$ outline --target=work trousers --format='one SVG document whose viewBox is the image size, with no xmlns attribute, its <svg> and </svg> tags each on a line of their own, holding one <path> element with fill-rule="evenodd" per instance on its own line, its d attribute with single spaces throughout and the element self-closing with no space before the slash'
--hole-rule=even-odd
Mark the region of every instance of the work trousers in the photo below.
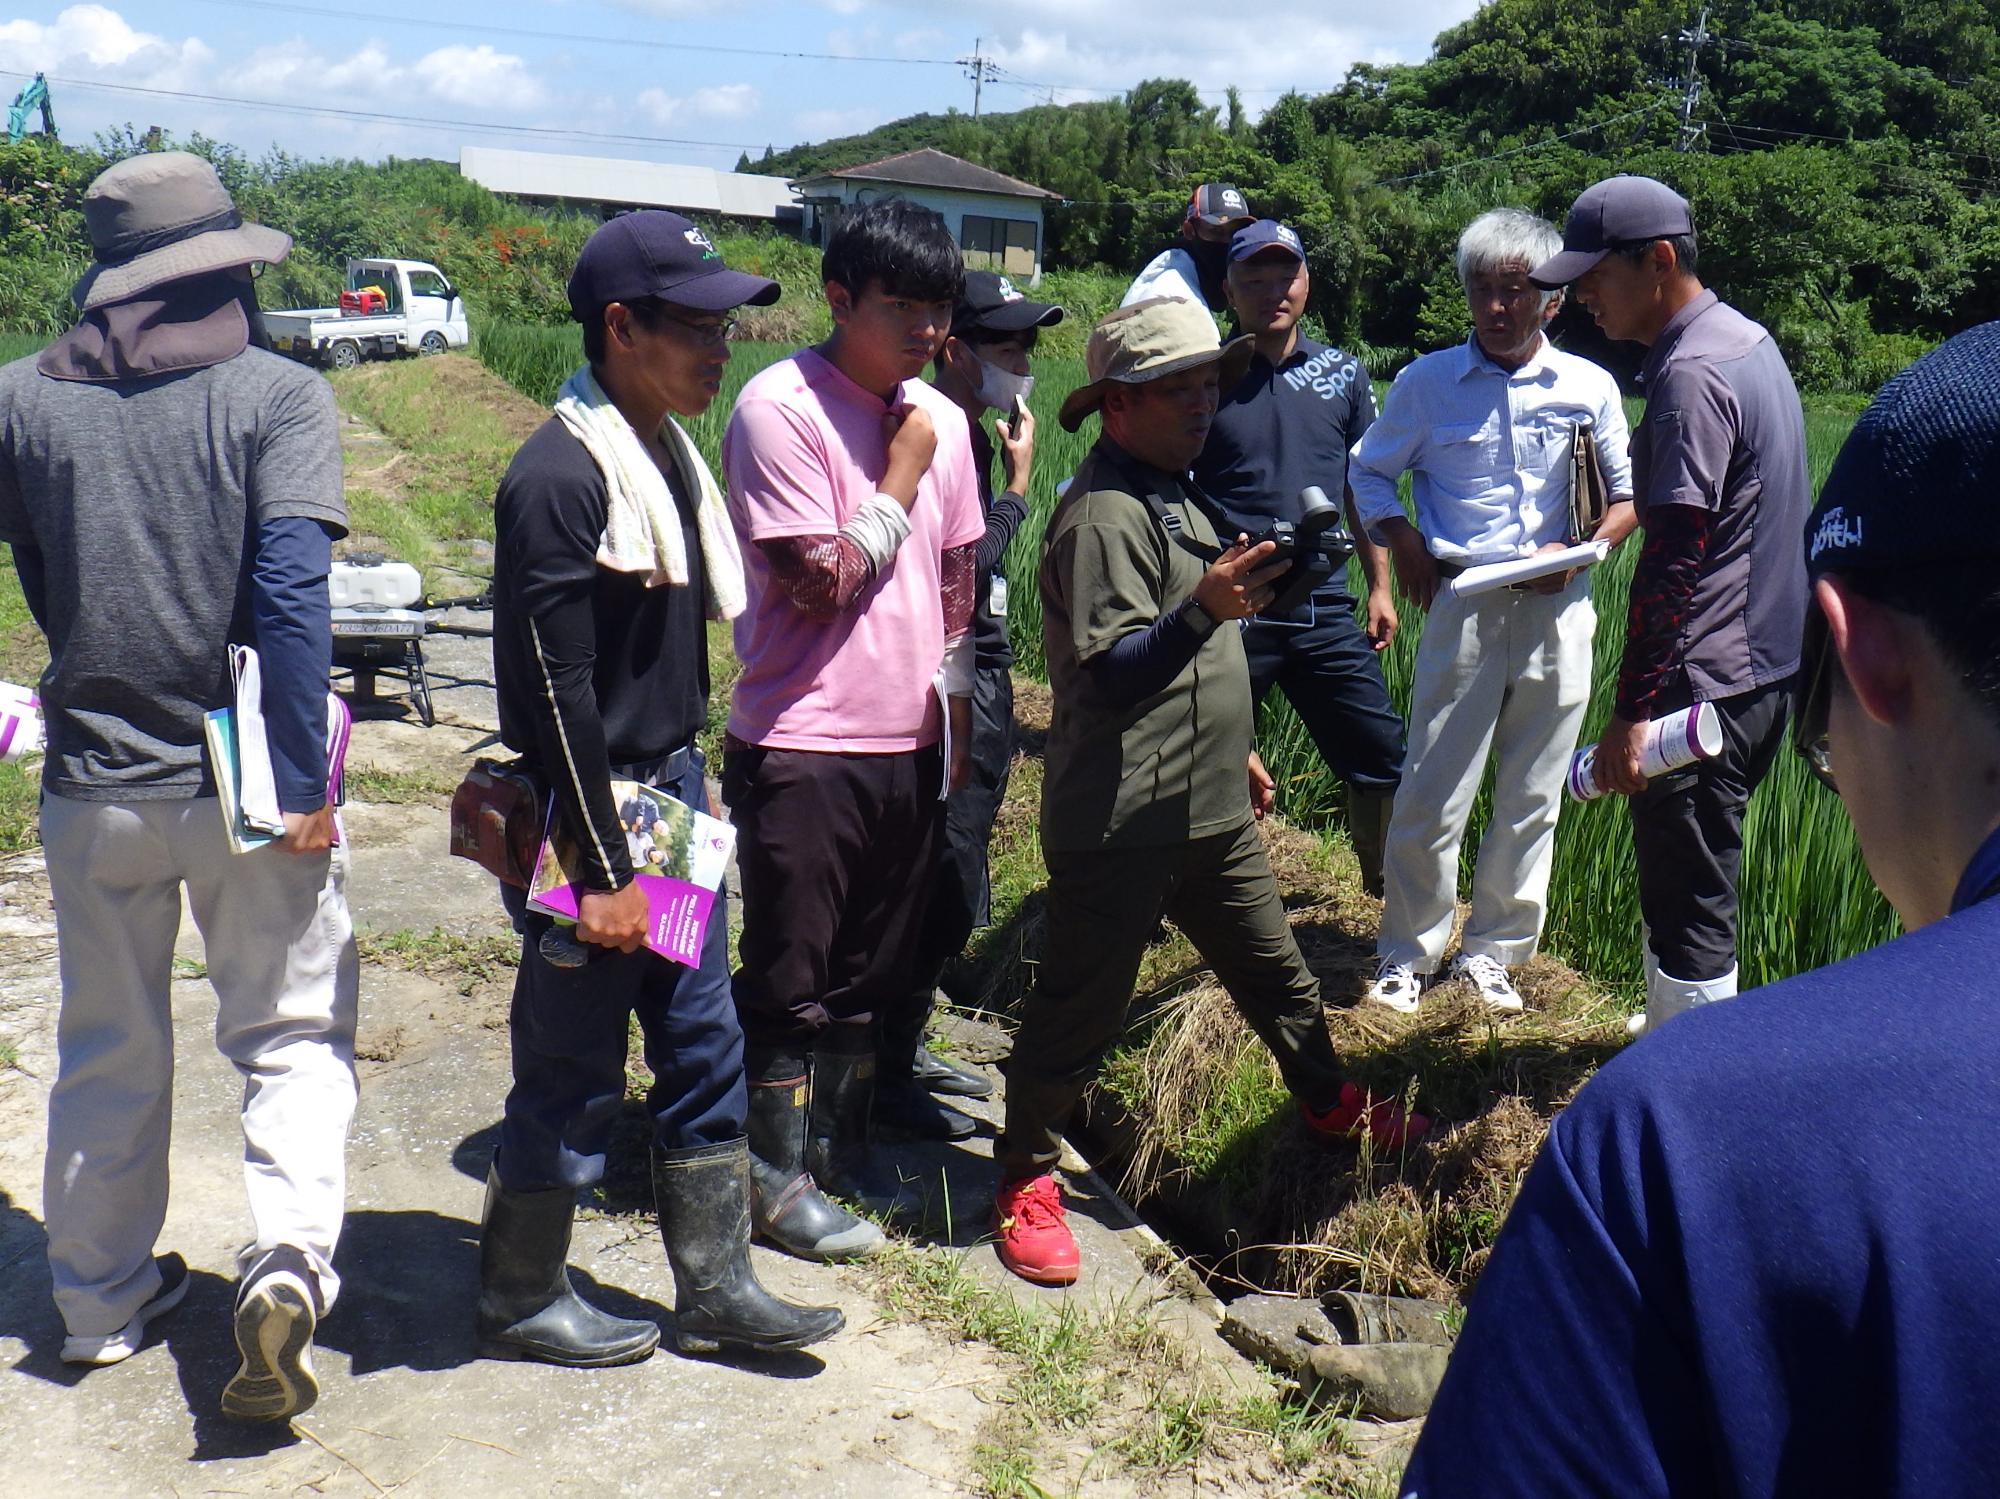
<svg viewBox="0 0 2000 1499">
<path fill-rule="evenodd" d="M 1743 818 L 1751 795 L 1769 771 L 1783 740 L 1791 695 L 1790 678 L 1746 693 L 1713 701 L 1725 742 L 1719 755 L 1654 780 L 1629 802 L 1638 872 L 1640 905 L 1653 955 L 1662 973 L 1683 981 L 1700 982 L 1722 978 L 1735 970 Z M 1689 705 L 1683 697 L 1656 709 L 1656 717 Z"/>
<path fill-rule="evenodd" d="M 995 1153 L 1006 1179 L 1046 1172 L 1055 1162 L 1074 1105 L 1125 1027 L 1141 957 L 1163 914 L 1171 919 L 1208 963 L 1242 1015 L 1273 1054 L 1292 1094 L 1319 1111 L 1337 1103 L 1342 1079 L 1320 1006 L 1318 982 L 1306 966 L 1290 928 L 1258 827 L 1247 816 L 1240 828 L 1171 846 L 1048 852 L 1047 947 L 1034 986 L 1026 998 L 1007 1070 L 1005 1131 Z"/>
<path fill-rule="evenodd" d="M 1308 730 L 1326 766 L 1361 790 L 1385 795 L 1396 791 L 1404 762 L 1404 727 L 1389 698 L 1378 657 L 1354 616 L 1354 602 L 1342 588 L 1323 588 L 1312 597 L 1311 623 L 1301 625 L 1260 619 L 1249 622 L 1242 632 L 1254 697 L 1258 704 L 1273 686 L 1279 688 Z"/>
<path fill-rule="evenodd" d="M 153 1256 L 168 1204 L 174 1053 L 170 990 L 183 887 L 204 942 L 208 977 L 218 999 L 215 1042 L 243 1078 L 244 1173 L 254 1235 L 239 1255 L 239 1272 L 265 1251 L 286 1244 L 303 1252 L 317 1275 L 322 1305 L 331 1308 L 340 1287 L 332 1261 L 343 1218 L 346 1137 L 357 1098 L 353 1052 L 359 964 L 346 902 L 347 849 L 297 856 L 272 847 L 232 854 L 216 798 L 94 803 L 43 795 L 40 827 L 55 903 L 62 999 L 58 1023 L 58 1075 L 50 1096 L 44 1208 L 56 1304 L 71 1335 L 94 1336 L 118 1330 L 161 1288 Z"/>
<path fill-rule="evenodd" d="M 646 1063 L 653 1076 L 647 1099 L 658 1147 L 671 1150 L 725 1143 L 744 1135 L 746 1103 L 742 1038 L 730 990 L 726 885 L 719 891 L 703 939 L 699 967 L 689 968 L 644 948 L 630 954 L 588 945 L 589 961 L 580 967 L 558 968 L 542 957 L 538 945 L 549 919 L 525 909 L 525 893 L 503 885 L 502 898 L 524 939 L 510 1017 L 513 1079 L 503 1115 L 497 1165 L 502 1182 L 515 1192 L 584 1187 L 602 1179 L 609 1133 L 626 1093 L 625 1071 L 631 1018 L 638 1020 Z M 691 748 L 650 766 L 620 767 L 613 774 L 658 787 L 701 811 L 708 807 L 704 766 L 699 750 Z"/>
<path fill-rule="evenodd" d="M 1564 779 L 1589 699 L 1596 615 L 1584 574 L 1555 596 L 1503 589 L 1462 600 L 1441 591 L 1428 613 L 1413 673 L 1409 748 L 1402 786 L 1391 816 L 1385 861 L 1385 900 L 1377 956 L 1431 974 L 1442 959 L 1455 916 L 1461 841 L 1490 755 L 1495 769 L 1492 814 L 1480 844 L 1461 950 L 1514 966 L 1534 956 L 1543 927 Z"/>
<path fill-rule="evenodd" d="M 942 750 L 939 746 L 901 753 L 853 755 L 732 745 L 725 755 L 724 792 L 736 828 L 744 915 L 733 994 L 753 1066 L 761 1068 L 772 1055 L 801 1056 L 830 1024 L 865 1029 L 910 1003 L 917 947 L 935 874 L 936 848 L 944 818 Z"/>
<path fill-rule="evenodd" d="M 1016 739 L 1011 678 L 1007 666 L 980 667 L 975 674 L 967 784 L 948 795 L 927 915 L 918 938 L 913 987 L 906 1003 L 886 1014 L 880 1050 L 880 1077 L 891 1082 L 907 1079 L 916 1050 L 921 1046 L 940 978 L 974 931 L 990 922 L 988 852 L 992 831 L 1009 780 Z"/>
</svg>

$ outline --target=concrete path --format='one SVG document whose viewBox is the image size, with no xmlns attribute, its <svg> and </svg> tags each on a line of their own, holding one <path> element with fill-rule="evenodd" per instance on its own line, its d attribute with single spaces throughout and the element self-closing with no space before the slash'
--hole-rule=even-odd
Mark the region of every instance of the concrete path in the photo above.
<svg viewBox="0 0 2000 1499">
<path fill-rule="evenodd" d="M 860 1495 L 870 1499 L 964 1493 L 983 1421 L 1007 1392 L 1008 1365 L 987 1347 L 883 1316 L 866 1269 L 812 1267 L 758 1249 L 758 1273 L 781 1294 L 843 1307 L 847 1330 L 811 1352 L 739 1364 L 684 1359 L 664 1351 L 640 1366 L 590 1373 L 474 1359 L 471 1332 L 480 1197 L 508 1072 L 504 985 L 437 982 L 379 962 L 363 966 L 360 1102 L 349 1154 L 349 1216 L 337 1259 L 347 1288 L 318 1340 L 323 1400 L 293 1427 L 262 1431 L 221 1421 L 216 1399 L 236 1359 L 229 1331 L 233 1253 L 247 1229 L 236 1117 L 241 1084 L 212 1046 L 214 1004 L 191 920 L 185 923 L 173 1003 L 178 1056 L 172 1198 L 161 1248 L 182 1252 L 195 1272 L 189 1298 L 137 1357 L 84 1375 L 55 1359 L 62 1332 L 49 1295 L 40 1191 L 46 1091 L 54 1075 L 58 989 L 51 904 L 38 853 L 0 862 L 0 1042 L 15 1058 L 0 1070 L 0 1493 L 11 1495 L 386 1494 Z M 350 805 L 355 920 L 362 932 L 504 933 L 490 882 L 467 862 L 446 858 L 442 805 Z M 1141 1264 L 1150 1237 L 1092 1178 L 1080 1177 L 1071 1206 L 1090 1273 L 1072 1294 L 1177 1324 L 1222 1380 L 1251 1377 L 1212 1334 L 1213 1310 Z M 492 697 L 484 641 L 445 641 L 432 653 L 440 723 L 428 731 L 395 717 L 364 717 L 355 734 L 356 760 L 386 768 L 457 768 L 491 739 Z M 579 1285 L 613 1311 L 671 1322 L 672 1280 L 644 1207 L 628 1190 L 579 1222 L 572 1260 Z M 993 1178 L 988 1135 L 968 1147 L 909 1150 L 896 1159 L 950 1206 L 951 1242 L 973 1247 L 985 1228 Z M 966 1249 L 970 1269 L 1023 1295 L 1042 1295 L 1005 1274 L 986 1245 Z M 967 1037 L 970 1055 L 991 1060 L 993 1037 Z M 1105 1478 L 1088 1493 L 1138 1492 L 1129 1482 Z"/>
</svg>

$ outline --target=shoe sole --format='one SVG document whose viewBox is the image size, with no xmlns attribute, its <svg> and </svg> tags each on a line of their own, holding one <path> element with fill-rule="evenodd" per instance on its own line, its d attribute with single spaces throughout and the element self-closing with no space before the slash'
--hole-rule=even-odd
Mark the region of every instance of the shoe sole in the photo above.
<svg viewBox="0 0 2000 1499">
<path fill-rule="evenodd" d="M 311 1346 L 316 1320 L 309 1292 L 289 1275 L 271 1275 L 248 1294 L 235 1315 L 235 1334 L 242 1365 L 223 1390 L 221 1406 L 224 1416 L 243 1421 L 282 1421 L 310 1409 L 319 1397 L 319 1385 L 312 1365 Z"/>
<path fill-rule="evenodd" d="M 658 1343 L 656 1339 L 635 1349 L 610 1356 L 583 1358 L 566 1355 L 547 1347 L 486 1339 L 477 1340 L 475 1350 L 478 1357 L 499 1361 L 537 1362 L 559 1367 L 580 1368 L 598 1368 L 617 1367 L 645 1361 L 657 1350 Z"/>
<path fill-rule="evenodd" d="M 1001 1262 L 1010 1272 L 1023 1279 L 1039 1285 L 1050 1286 L 1066 1286 L 1074 1284 L 1079 1277 L 1080 1266 L 1037 1270 L 1016 1263 L 1001 1253 Z"/>
<path fill-rule="evenodd" d="M 117 1341 L 90 1348 L 75 1347 L 76 1339 L 67 1339 L 60 1356 L 63 1363 L 84 1367 L 105 1367 L 122 1361 L 140 1350 L 151 1322 L 176 1308 L 187 1295 L 192 1277 L 183 1270 L 181 1279 L 176 1285 L 140 1308 L 131 1321 L 114 1336 Z"/>
<path fill-rule="evenodd" d="M 844 1316 L 825 1331 L 802 1333 L 776 1339 L 731 1338 L 719 1336 L 705 1338 L 676 1332 L 675 1345 L 680 1353 L 688 1355 L 711 1355 L 725 1350 L 770 1353 L 797 1351 L 837 1335 L 846 1326 Z"/>
</svg>

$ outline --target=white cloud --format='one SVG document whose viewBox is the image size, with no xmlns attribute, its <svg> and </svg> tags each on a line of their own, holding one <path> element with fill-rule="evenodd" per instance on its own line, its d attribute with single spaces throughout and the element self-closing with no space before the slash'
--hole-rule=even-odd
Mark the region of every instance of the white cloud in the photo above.
<svg viewBox="0 0 2000 1499">
<path fill-rule="evenodd" d="M 647 89 L 638 95 L 636 102 L 641 112 L 655 125 L 664 127 L 689 119 L 740 120 L 754 115 L 761 106 L 761 96 L 754 86 L 745 82 L 701 88 L 689 97 L 674 96 L 657 87 Z"/>
<path fill-rule="evenodd" d="M 119 13 L 101 5 L 87 4 L 67 7 L 50 23 L 22 20 L 0 23 L 0 52 L 14 67 L 53 73 L 84 71 L 107 80 L 151 88 L 187 90 L 215 57 L 208 45 L 193 37 L 177 42 L 134 29 Z"/>
<path fill-rule="evenodd" d="M 481 106 L 504 110 L 540 107 L 548 99 L 547 90 L 529 71 L 523 57 L 498 51 L 484 42 L 476 46 L 452 45 L 434 50 L 418 60 L 410 70 L 421 87 L 433 97 L 462 106 Z"/>
<path fill-rule="evenodd" d="M 851 16 L 861 13 L 866 7 L 867 0 L 820 0 L 825 8 L 835 14 L 843 16 Z"/>
</svg>

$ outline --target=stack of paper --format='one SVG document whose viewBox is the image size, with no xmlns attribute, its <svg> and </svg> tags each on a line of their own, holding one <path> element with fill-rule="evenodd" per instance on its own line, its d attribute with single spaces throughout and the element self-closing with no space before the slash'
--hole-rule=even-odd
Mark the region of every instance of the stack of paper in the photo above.
<svg viewBox="0 0 2000 1499">
<path fill-rule="evenodd" d="M 261 673 L 256 650 L 243 646 L 230 646 L 231 666 L 235 689 L 235 706 L 211 710 L 205 715 L 204 734 L 225 827 L 233 852 L 242 853 L 265 845 L 284 834 L 284 818 L 278 802 L 267 732 L 261 706 Z M 326 745 L 329 769 L 328 802 L 338 807 L 344 800 L 344 758 L 351 731 L 351 713 L 343 700 L 329 691 Z"/>
</svg>

